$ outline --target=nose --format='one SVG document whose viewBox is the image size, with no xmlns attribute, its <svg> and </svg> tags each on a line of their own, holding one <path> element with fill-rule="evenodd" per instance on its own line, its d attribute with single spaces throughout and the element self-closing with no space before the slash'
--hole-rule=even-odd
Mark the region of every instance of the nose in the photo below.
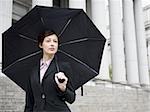
<svg viewBox="0 0 150 112">
<path fill-rule="evenodd" d="M 54 43 L 52 42 L 51 41 L 50 46 L 54 46 Z"/>
</svg>

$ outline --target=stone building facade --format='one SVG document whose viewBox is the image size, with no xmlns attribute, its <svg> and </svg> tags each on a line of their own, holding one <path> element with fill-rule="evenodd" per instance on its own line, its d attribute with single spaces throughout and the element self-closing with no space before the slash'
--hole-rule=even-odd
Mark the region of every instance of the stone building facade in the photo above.
<svg viewBox="0 0 150 112">
<path fill-rule="evenodd" d="M 104 36 L 106 37 L 107 41 L 105 46 L 103 58 L 100 71 L 101 74 L 84 86 L 84 96 L 80 95 L 81 91 L 77 89 L 77 98 L 75 103 L 69 106 L 73 112 L 150 112 L 150 94 L 149 83 L 150 85 L 149 70 L 150 66 L 148 66 L 149 62 L 149 45 L 149 36 L 148 32 L 149 28 L 148 10 L 148 6 L 144 8 L 144 12 L 148 12 L 145 16 L 148 20 L 144 23 L 143 12 L 141 4 L 141 0 L 124 0 L 121 2 L 123 0 L 0 0 L 0 33 L 4 32 L 8 28 L 17 21 L 36 5 L 41 5 L 59 7 L 81 8 L 85 11 L 95 24 Z M 15 84 L 1 73 L 0 82 L 0 112 L 19 112 L 23 111 L 24 105 L 25 93 Z M 144 26 L 145 24 L 146 36 L 145 38 L 144 31 Z M 0 61 L 2 56 L 0 52 Z M 0 44 L 2 44 L 1 39 L 0 40 Z"/>
</svg>

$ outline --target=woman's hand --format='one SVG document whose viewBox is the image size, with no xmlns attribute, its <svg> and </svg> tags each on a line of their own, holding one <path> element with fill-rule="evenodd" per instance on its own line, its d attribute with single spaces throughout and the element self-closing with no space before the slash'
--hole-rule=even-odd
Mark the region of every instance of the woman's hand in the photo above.
<svg viewBox="0 0 150 112">
<path fill-rule="evenodd" d="M 58 72 L 60 73 L 56 73 L 55 76 L 55 81 L 62 92 L 64 92 L 66 90 L 66 86 L 68 81 L 68 79 L 63 72 Z"/>
</svg>

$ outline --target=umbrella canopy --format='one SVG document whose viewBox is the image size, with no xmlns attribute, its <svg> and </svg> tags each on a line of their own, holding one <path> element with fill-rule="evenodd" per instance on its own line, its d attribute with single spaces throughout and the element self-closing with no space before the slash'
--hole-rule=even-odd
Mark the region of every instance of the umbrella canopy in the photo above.
<svg viewBox="0 0 150 112">
<path fill-rule="evenodd" d="M 38 59 L 41 53 L 40 49 L 38 47 L 37 40 L 38 34 L 47 29 L 52 30 L 58 35 L 60 43 L 57 55 L 58 59 L 69 62 L 72 68 L 73 74 L 71 77 L 73 78 L 72 82 L 74 90 L 78 88 L 88 81 L 94 77 L 99 74 L 99 70 L 105 42 L 106 41 L 104 37 L 82 9 L 57 8 L 48 7 L 40 6 L 36 6 L 27 14 L 22 18 L 15 24 L 2 34 L 3 46 L 2 45 L 3 50 L 2 61 L 2 71 L 12 80 L 22 88 L 26 91 L 26 83 L 28 79 L 28 75 L 29 75 L 32 68 Z"/>
</svg>

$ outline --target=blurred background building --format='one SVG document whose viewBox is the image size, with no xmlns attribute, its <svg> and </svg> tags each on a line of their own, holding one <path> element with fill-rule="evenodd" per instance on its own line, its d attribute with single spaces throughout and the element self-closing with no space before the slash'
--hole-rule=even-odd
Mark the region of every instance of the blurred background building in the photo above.
<svg viewBox="0 0 150 112">
<path fill-rule="evenodd" d="M 149 73 L 150 71 L 150 5 L 148 5 L 143 8 L 144 14 L 144 18 L 145 32 L 146 36 L 147 48 L 148 64 L 149 66 Z"/>
<path fill-rule="evenodd" d="M 80 90 L 77 91 L 78 96 L 75 104 L 70 107 L 76 112 L 118 112 L 116 111 L 125 112 L 150 112 L 150 92 L 149 88 L 150 82 L 150 5 L 146 3 L 147 4 L 142 5 L 147 0 L 81 0 L 0 0 L 0 33 L 1 33 L 8 29 L 11 25 L 15 23 L 28 12 L 36 5 L 41 5 L 54 7 L 67 8 L 80 8 L 84 10 L 95 24 L 97 27 L 106 38 L 107 39 L 102 60 L 100 71 L 100 75 L 88 82 L 84 88 L 84 95 L 82 98 L 80 95 Z M 0 87 L 2 91 L 0 93 L 0 112 L 6 111 L 22 111 L 24 104 L 24 92 L 21 90 L 3 74 L 1 73 Z M 2 55 L 0 52 L 0 60 L 2 60 Z M 0 46 L 2 44 L 1 38 L 0 40 Z M 2 48 L 0 48 L 1 53 Z M 2 37 L 0 34 L 0 38 Z"/>
</svg>

